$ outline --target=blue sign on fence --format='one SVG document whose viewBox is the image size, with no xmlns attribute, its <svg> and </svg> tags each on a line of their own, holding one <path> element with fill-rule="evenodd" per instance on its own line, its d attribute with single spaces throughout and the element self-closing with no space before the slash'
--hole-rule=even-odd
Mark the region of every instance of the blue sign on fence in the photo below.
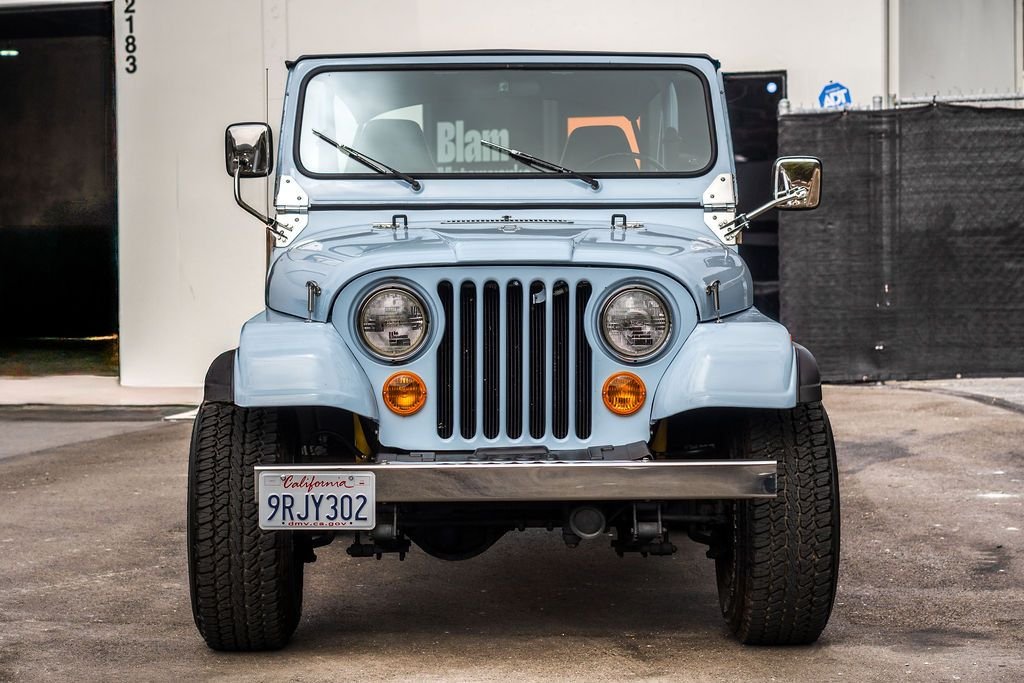
<svg viewBox="0 0 1024 683">
<path fill-rule="evenodd" d="M 824 86 L 818 98 L 820 106 L 824 108 L 840 108 L 848 106 L 852 104 L 852 99 L 849 89 L 845 86 L 838 82 L 831 82 Z"/>
</svg>

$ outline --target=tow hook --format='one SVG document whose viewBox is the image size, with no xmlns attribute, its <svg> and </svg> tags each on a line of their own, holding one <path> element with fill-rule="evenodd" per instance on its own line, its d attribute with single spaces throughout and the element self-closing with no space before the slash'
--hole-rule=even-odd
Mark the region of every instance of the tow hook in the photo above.
<svg viewBox="0 0 1024 683">
<path fill-rule="evenodd" d="M 404 561 L 412 543 L 398 529 L 398 510 L 396 505 L 379 505 L 377 512 L 378 523 L 369 535 L 369 543 L 363 543 L 361 534 L 356 532 L 352 545 L 347 548 L 347 553 L 353 557 L 374 557 L 378 560 L 382 559 L 383 553 L 399 553 L 399 561 Z"/>
<path fill-rule="evenodd" d="M 361 542 L 361 534 L 357 533 L 352 544 L 345 551 L 352 557 L 374 557 L 378 560 L 382 559 L 384 553 L 398 553 L 400 562 L 404 560 L 411 546 L 411 542 L 405 537 L 391 540 L 373 539 L 368 543 Z"/>
<path fill-rule="evenodd" d="M 632 525 L 627 522 L 617 527 L 617 538 L 610 544 L 621 558 L 627 552 L 639 552 L 644 558 L 649 555 L 664 556 L 674 554 L 678 548 L 670 541 L 663 523 L 661 505 L 656 503 L 637 503 L 633 505 Z"/>
</svg>

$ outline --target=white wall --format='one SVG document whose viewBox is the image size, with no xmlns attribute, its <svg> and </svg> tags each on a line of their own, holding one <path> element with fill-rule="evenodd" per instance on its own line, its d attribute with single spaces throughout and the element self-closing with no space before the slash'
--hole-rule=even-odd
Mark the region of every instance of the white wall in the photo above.
<svg viewBox="0 0 1024 683">
<path fill-rule="evenodd" d="M 228 122 L 265 119 L 264 67 L 269 67 L 271 125 L 279 124 L 285 59 L 299 54 L 482 48 L 513 48 L 636 51 L 707 52 L 719 58 L 727 71 L 788 70 L 791 100 L 811 106 L 828 80 L 842 81 L 862 104 L 883 91 L 884 1 L 722 0 L 716 2 L 595 0 L 563 2 L 540 1 L 406 0 L 387 2 L 343 0 L 135 0 L 138 72 L 125 73 L 125 2 L 114 2 L 117 82 L 121 377 L 126 386 L 198 386 L 213 355 L 236 344 L 240 324 L 263 306 L 264 244 L 261 226 L 234 205 L 222 155 L 224 127 Z M 249 180 L 247 194 L 261 203 L 259 183 Z"/>
<path fill-rule="evenodd" d="M 785 69 L 789 72 L 789 93 L 794 105 L 816 105 L 820 89 L 832 79 L 847 85 L 858 102 L 870 105 L 872 96 L 884 93 L 885 0 L 771 0 L 633 0 L 554 1 L 550 0 L 481 1 L 465 0 L 409 0 L 385 3 L 353 0 L 265 0 L 263 4 L 279 7 L 287 30 L 284 51 L 293 57 L 303 53 L 362 52 L 492 48 L 559 49 L 626 51 L 705 52 L 719 59 L 726 71 L 755 71 Z"/>
<path fill-rule="evenodd" d="M 894 26 L 898 57 L 894 88 L 902 98 L 940 94 L 1000 93 L 1017 90 L 1020 84 L 1021 47 L 1021 0 L 899 0 Z"/>
<path fill-rule="evenodd" d="M 125 73 L 126 20 L 123 0 L 114 4 L 118 167 L 120 329 L 121 380 L 128 386 L 199 386 L 213 356 L 236 345 L 241 322 L 262 308 L 265 255 L 263 228 L 236 208 L 224 166 L 224 126 L 233 121 L 264 119 L 263 29 L 260 3 L 251 1 L 137 0 L 135 18 L 137 72 Z"/>
</svg>

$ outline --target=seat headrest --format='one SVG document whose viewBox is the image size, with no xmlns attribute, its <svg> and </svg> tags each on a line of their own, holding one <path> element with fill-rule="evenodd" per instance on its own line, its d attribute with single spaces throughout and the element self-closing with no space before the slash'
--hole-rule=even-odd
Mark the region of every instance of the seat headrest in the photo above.
<svg viewBox="0 0 1024 683">
<path fill-rule="evenodd" d="M 577 171 L 635 172 L 637 168 L 627 136 L 620 127 L 612 125 L 597 125 L 575 128 L 569 136 L 563 152 L 561 165 Z M 622 155 L 594 162 L 604 156 L 612 154 L 624 154 Z"/>
<path fill-rule="evenodd" d="M 437 169 L 430 155 L 422 129 L 416 122 L 405 119 L 375 119 L 365 123 L 355 137 L 352 147 L 372 158 L 405 173 L 436 173 Z M 358 162 L 350 159 L 346 166 L 346 173 L 360 173 L 371 172 L 368 168 Z"/>
</svg>

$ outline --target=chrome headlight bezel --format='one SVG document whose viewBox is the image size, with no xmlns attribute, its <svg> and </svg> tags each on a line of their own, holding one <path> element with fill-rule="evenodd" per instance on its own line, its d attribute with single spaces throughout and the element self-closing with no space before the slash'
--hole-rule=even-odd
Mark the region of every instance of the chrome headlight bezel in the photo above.
<svg viewBox="0 0 1024 683">
<path fill-rule="evenodd" d="M 672 328 L 673 312 L 664 294 L 652 287 L 639 283 L 632 283 L 619 287 L 607 296 L 602 305 L 598 319 L 598 326 L 604 346 L 617 359 L 628 364 L 636 364 L 648 362 L 656 358 L 668 347 L 672 334 Z M 632 354 L 620 348 L 609 336 L 609 325 L 607 319 L 610 308 L 619 298 L 630 292 L 640 292 L 653 298 L 660 306 L 664 313 L 665 319 L 665 332 L 659 342 L 640 354 Z"/>
<path fill-rule="evenodd" d="M 388 363 L 396 363 L 408 360 L 415 356 L 427 345 L 430 331 L 430 310 L 427 301 L 412 287 L 400 282 L 389 281 L 376 286 L 364 296 L 356 312 L 354 324 L 357 335 L 365 351 L 376 359 Z M 410 344 L 408 349 L 397 355 L 389 355 L 381 351 L 368 338 L 364 325 L 364 314 L 368 306 L 377 296 L 389 292 L 394 292 L 409 298 L 419 307 L 423 317 L 422 331 L 415 344 Z"/>
</svg>

